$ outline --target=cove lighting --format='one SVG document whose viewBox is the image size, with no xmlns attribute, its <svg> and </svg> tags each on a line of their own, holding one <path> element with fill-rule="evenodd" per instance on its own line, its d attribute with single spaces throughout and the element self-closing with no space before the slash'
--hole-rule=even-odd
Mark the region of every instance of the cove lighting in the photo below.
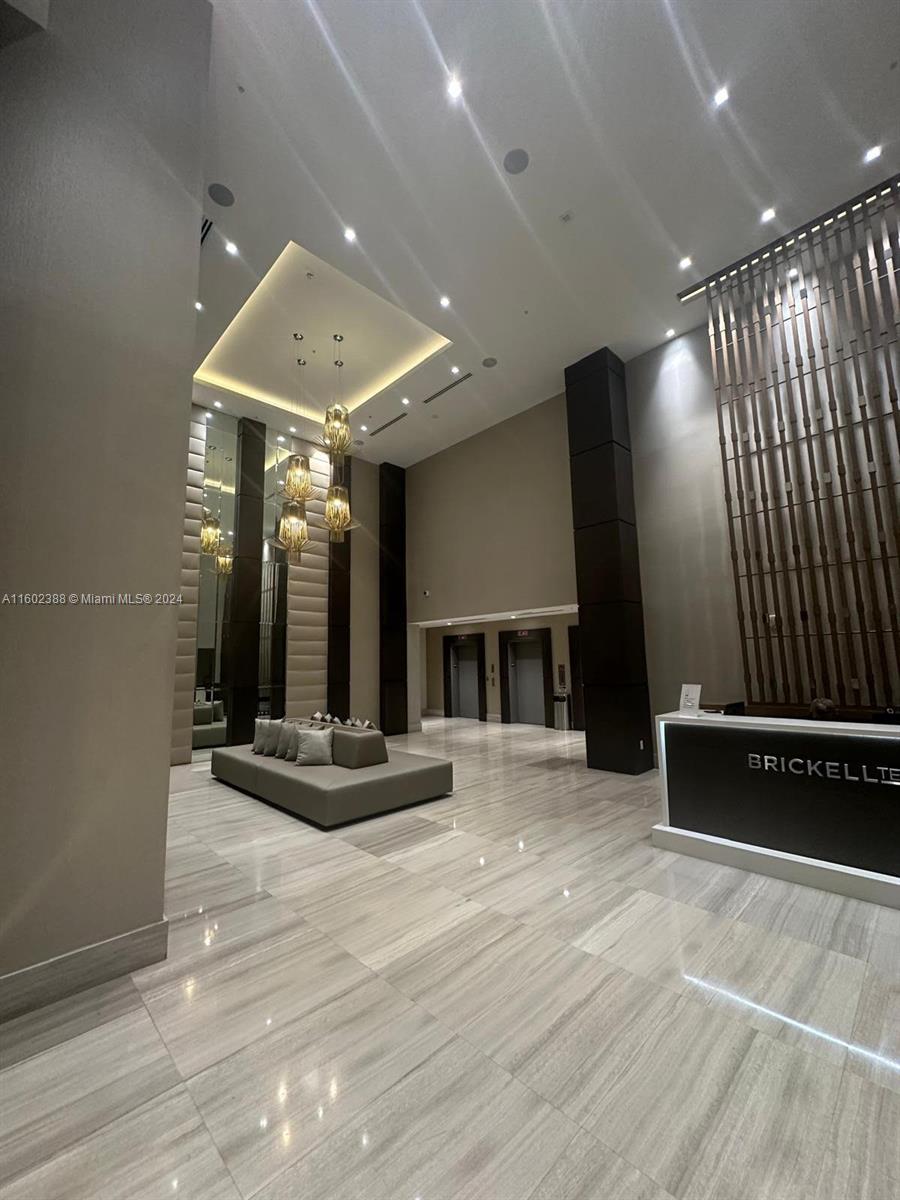
<svg viewBox="0 0 900 1200">
<path fill-rule="evenodd" d="M 201 312 L 204 307 L 200 300 L 196 301 L 194 306 L 196 311 Z"/>
<path fill-rule="evenodd" d="M 882 148 L 880 145 L 876 145 L 867 150 L 864 157 L 864 161 L 867 163 L 874 161 L 881 157 L 882 152 Z"/>
<path fill-rule="evenodd" d="M 716 107 L 720 107 L 728 101 L 729 97 L 729 93 L 727 87 L 722 87 L 717 90 L 714 96 L 714 103 Z"/>
<path fill-rule="evenodd" d="M 460 82 L 456 75 L 452 75 L 449 79 L 447 85 L 447 93 L 450 98 L 455 101 L 461 97 L 462 93 L 462 87 Z"/>
<path fill-rule="evenodd" d="M 344 231 L 344 236 L 345 240 L 349 243 L 354 243 L 356 240 L 356 234 L 355 230 L 351 227 L 347 227 Z"/>
<path fill-rule="evenodd" d="M 214 407 L 220 409 L 223 407 L 222 402 L 217 400 L 218 401 L 214 401 Z"/>
<path fill-rule="evenodd" d="M 670 338 L 674 337 L 675 333 L 675 328 L 670 328 L 666 330 L 666 338 Z"/>
<path fill-rule="evenodd" d="M 442 296 L 440 299 L 440 303 L 441 307 L 447 309 L 450 305 L 450 299 L 446 296 Z"/>
<path fill-rule="evenodd" d="M 408 397 L 403 397 L 401 401 L 402 405 L 408 406 L 410 402 Z"/>
<path fill-rule="evenodd" d="M 690 257 L 686 256 L 680 260 L 678 265 L 680 270 L 686 270 L 692 266 L 692 260 Z"/>
<path fill-rule="evenodd" d="M 237 245 L 233 242 L 229 240 L 225 244 L 225 249 L 228 254 L 235 256 L 238 254 L 238 249 Z"/>
<path fill-rule="evenodd" d="M 771 222 L 775 217 L 775 208 L 769 207 L 762 212 L 760 218 L 763 223 Z"/>
</svg>

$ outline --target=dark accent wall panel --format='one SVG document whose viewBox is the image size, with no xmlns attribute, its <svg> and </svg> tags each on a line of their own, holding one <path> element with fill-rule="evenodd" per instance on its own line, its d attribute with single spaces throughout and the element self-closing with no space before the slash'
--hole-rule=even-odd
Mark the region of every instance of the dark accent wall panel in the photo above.
<svg viewBox="0 0 900 1200">
<path fill-rule="evenodd" d="M 264 424 L 242 417 L 238 423 L 236 478 L 234 554 L 233 568 L 224 611 L 222 638 L 222 676 L 227 718 L 227 740 L 229 745 L 240 745 L 252 741 L 259 700 L 259 660 L 266 428 Z"/>
<path fill-rule="evenodd" d="M 380 692 L 380 719 L 383 732 L 388 735 L 408 732 L 407 683 L 406 574 L 406 500 L 405 469 L 383 462 L 379 468 Z"/>
<path fill-rule="evenodd" d="M 845 713 L 895 706 L 900 698 L 900 561 L 899 557 L 900 457 L 898 430 L 900 219 L 900 181 L 894 179 L 797 231 L 783 242 L 707 282 L 706 291 L 725 495 L 748 705 L 807 706 L 814 697 L 828 697 Z"/>
<path fill-rule="evenodd" d="M 351 591 L 350 580 L 352 535 L 345 534 L 344 542 L 329 542 L 328 585 L 328 646 L 327 669 L 327 707 L 329 712 L 344 719 L 350 716 L 350 623 Z M 351 460 L 346 458 L 343 469 L 343 482 L 350 490 L 352 510 Z"/>
<path fill-rule="evenodd" d="M 579 642 L 587 766 L 634 775 L 652 768 L 652 741 L 634 503 L 624 364 L 606 347 L 568 367 L 565 372 L 577 586 L 579 607 Z"/>
</svg>

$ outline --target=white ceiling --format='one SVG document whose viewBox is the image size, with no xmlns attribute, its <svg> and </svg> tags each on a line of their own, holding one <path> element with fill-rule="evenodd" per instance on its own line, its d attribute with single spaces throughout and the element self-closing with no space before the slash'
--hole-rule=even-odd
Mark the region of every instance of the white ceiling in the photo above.
<svg viewBox="0 0 900 1200">
<path fill-rule="evenodd" d="M 215 0 L 206 182 L 224 182 L 237 197 L 230 209 L 204 202 L 215 227 L 203 245 L 196 362 L 198 366 L 287 244 L 294 241 L 454 343 L 404 380 L 409 416 L 364 445 L 363 456 L 408 465 L 562 390 L 564 366 L 606 344 L 626 360 L 705 319 L 700 304 L 678 305 L 677 291 L 900 168 L 900 9 L 894 0 L 251 0 Z M 399 390 L 390 388 L 360 409 L 371 429 L 401 412 Z M 502 169 L 505 152 L 521 146 L 531 155 L 528 170 L 513 177 Z M 450 364 L 473 377 L 425 407 L 420 401 L 450 381 Z M 451 71 L 462 82 L 463 98 L 454 104 L 445 91 Z M 885 146 L 881 160 L 864 166 L 863 153 L 876 142 Z M 731 99 L 717 110 L 711 96 L 724 84 Z M 764 226 L 759 213 L 771 204 L 778 217 Z M 225 238 L 238 244 L 238 256 L 224 253 Z M 688 254 L 695 265 L 682 273 L 677 262 Z M 347 224 L 357 231 L 355 244 L 343 239 Z"/>
</svg>

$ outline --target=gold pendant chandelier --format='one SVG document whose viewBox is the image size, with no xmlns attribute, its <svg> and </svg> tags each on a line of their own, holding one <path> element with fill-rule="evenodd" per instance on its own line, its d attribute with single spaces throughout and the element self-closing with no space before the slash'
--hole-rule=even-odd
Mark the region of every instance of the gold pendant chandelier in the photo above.
<svg viewBox="0 0 900 1200">
<path fill-rule="evenodd" d="M 289 458 L 283 488 L 284 495 L 292 501 L 305 502 L 313 498 L 315 491 L 311 476 L 309 457 L 291 454 Z"/>
<path fill-rule="evenodd" d="M 233 570 L 233 551 L 232 547 L 221 543 L 216 553 L 215 571 L 217 575 L 231 575 Z"/>
<path fill-rule="evenodd" d="M 288 500 L 283 503 L 279 524 L 278 537 L 283 547 L 293 554 L 299 554 L 310 541 L 305 506 L 302 501 Z"/>
<path fill-rule="evenodd" d="M 204 507 L 201 528 L 200 538 L 201 552 L 205 554 L 217 554 L 221 537 L 220 522 L 208 508 Z"/>
<path fill-rule="evenodd" d="M 349 497 L 347 487 L 340 485 L 331 485 L 328 489 L 325 506 L 324 520 L 329 530 L 329 537 L 332 542 L 343 542 L 345 532 L 352 527 L 352 522 Z"/>
</svg>

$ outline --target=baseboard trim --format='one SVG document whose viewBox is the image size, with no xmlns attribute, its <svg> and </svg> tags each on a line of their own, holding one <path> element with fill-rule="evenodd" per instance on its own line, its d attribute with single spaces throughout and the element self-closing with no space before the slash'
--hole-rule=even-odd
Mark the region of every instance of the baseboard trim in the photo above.
<svg viewBox="0 0 900 1200">
<path fill-rule="evenodd" d="M 422 730 L 422 723 L 420 719 L 416 721 L 408 721 L 408 733 L 419 732 Z"/>
<path fill-rule="evenodd" d="M 493 722 L 500 723 L 502 720 L 500 713 L 487 713 L 487 722 Z"/>
<path fill-rule="evenodd" d="M 424 710 L 423 716 L 442 717 L 444 716 L 443 709 L 436 709 L 428 708 Z"/>
<path fill-rule="evenodd" d="M 742 843 L 694 831 L 685 830 L 658 823 L 651 829 L 651 842 L 656 847 L 757 873 L 887 907 L 900 908 L 900 878 L 771 849 Z"/>
<path fill-rule="evenodd" d="M 0 976 L 0 1021 L 7 1020 L 165 959 L 167 955 L 168 918 L 157 922 L 75 950 L 43 962 Z"/>
</svg>

